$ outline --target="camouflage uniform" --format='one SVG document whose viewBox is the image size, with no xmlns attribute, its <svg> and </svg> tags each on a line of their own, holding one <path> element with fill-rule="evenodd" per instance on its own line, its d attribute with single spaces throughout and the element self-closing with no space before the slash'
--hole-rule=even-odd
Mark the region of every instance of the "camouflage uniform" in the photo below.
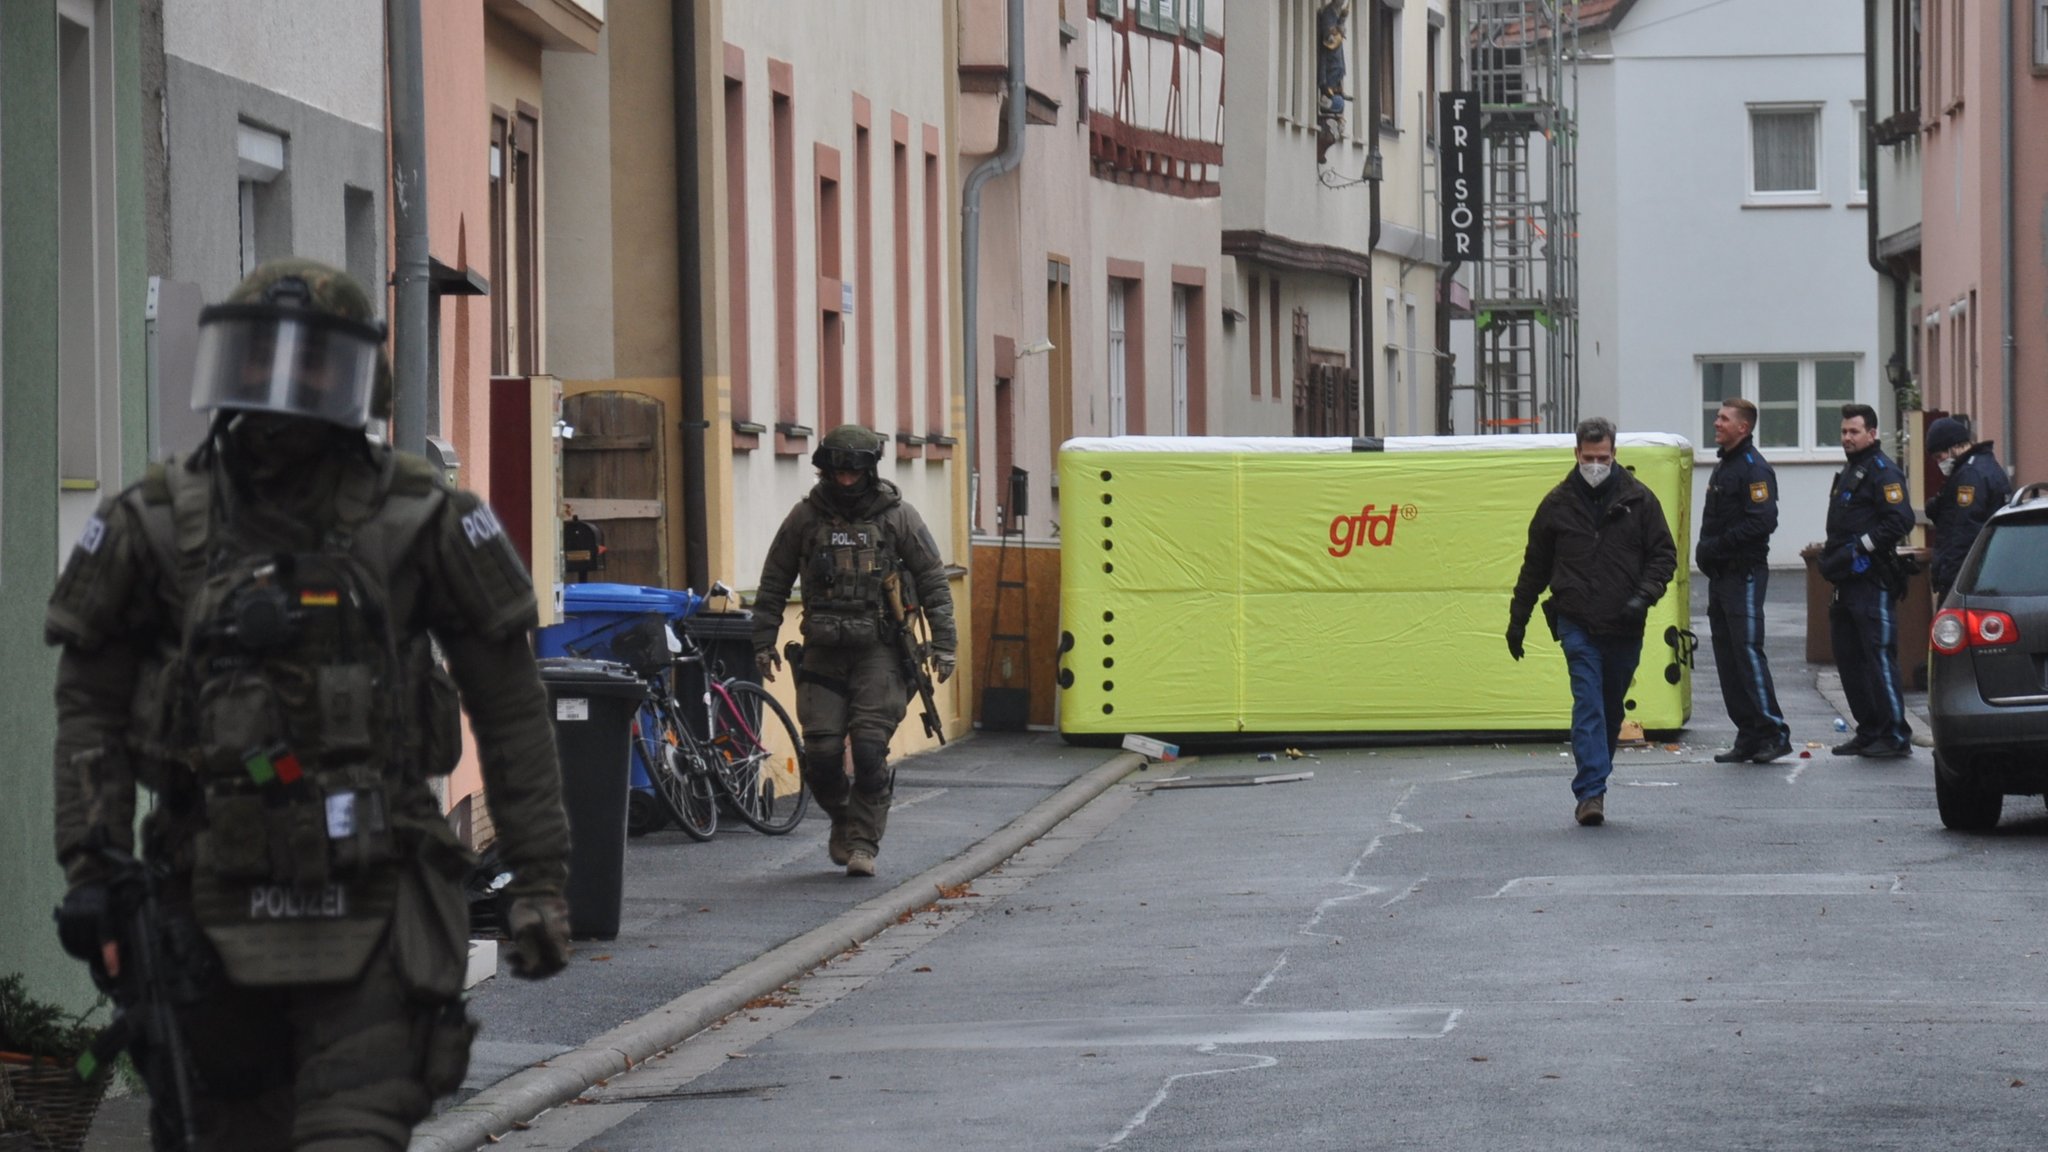
<svg viewBox="0 0 2048 1152">
<path fill-rule="evenodd" d="M 180 961 L 200 993 L 178 1010 L 194 1075 L 194 1125 L 204 1148 L 402 1149 L 436 1097 L 460 1087 L 474 1030 L 460 1003 L 469 928 L 463 884 L 474 860 L 456 839 L 427 783 L 460 759 L 457 692 L 471 719 L 502 854 L 514 876 L 515 964 L 539 975 L 559 968 L 566 945 L 566 823 L 547 707 L 526 634 L 538 622 L 531 581 L 488 507 L 419 458 L 370 442 L 357 427 L 286 415 L 266 420 L 224 404 L 206 447 L 150 467 L 144 479 L 102 504 L 71 555 L 47 609 L 46 639 L 62 647 L 57 684 L 56 851 L 77 896 L 105 878 L 101 846 L 131 850 L 138 782 L 156 798 L 142 825 L 144 856 L 170 865 L 165 905 L 202 943 Z M 369 321 L 368 298 L 339 272 L 296 260 L 260 268 L 230 300 L 250 301 L 286 277 L 311 292 L 290 304 Z M 250 604 L 289 607 L 295 646 L 257 650 Z M 140 1051 L 160 1145 L 171 1138 L 161 1052 Z M 388 395 L 388 376 L 378 363 L 376 406 Z M 268 577 L 236 584 L 252 563 Z M 271 602 L 246 589 L 284 588 Z"/>
<path fill-rule="evenodd" d="M 883 598 L 883 577 L 904 570 L 929 622 L 934 661 L 949 675 L 958 642 L 945 566 L 929 529 L 894 484 L 875 475 L 882 440 L 865 428 L 847 424 L 828 433 L 813 460 L 822 473 L 819 483 L 787 516 L 770 547 L 754 604 L 754 645 L 763 660 L 770 659 L 793 585 L 802 581 L 804 646 L 798 678 L 798 715 L 805 747 L 804 778 L 820 805 L 833 820 L 833 860 L 865 855 L 869 869 L 884 834 L 893 790 L 893 772 L 887 765 L 889 743 L 914 690 L 905 680 Z M 863 475 L 855 486 L 839 486 L 827 464 L 857 462 Z M 843 766 L 849 743 L 854 767 L 850 786 Z"/>
</svg>

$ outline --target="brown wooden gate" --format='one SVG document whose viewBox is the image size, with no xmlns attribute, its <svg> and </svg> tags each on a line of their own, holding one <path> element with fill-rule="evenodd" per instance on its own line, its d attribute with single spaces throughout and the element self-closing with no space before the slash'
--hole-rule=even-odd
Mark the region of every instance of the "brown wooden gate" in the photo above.
<svg viewBox="0 0 2048 1152">
<path fill-rule="evenodd" d="M 568 396 L 563 399 L 563 420 L 574 432 L 562 442 L 562 497 L 566 514 L 600 525 L 606 549 L 606 567 L 589 578 L 595 581 L 669 587 L 664 440 L 664 405 L 656 398 L 629 392 L 590 391 Z"/>
</svg>

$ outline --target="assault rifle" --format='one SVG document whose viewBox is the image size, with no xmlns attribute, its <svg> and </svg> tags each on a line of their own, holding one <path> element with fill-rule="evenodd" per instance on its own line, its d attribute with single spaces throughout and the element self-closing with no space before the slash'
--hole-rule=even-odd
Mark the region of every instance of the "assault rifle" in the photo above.
<svg viewBox="0 0 2048 1152">
<path fill-rule="evenodd" d="M 111 846 L 98 849 L 112 869 L 104 884 L 105 900 L 95 906 L 75 906 L 70 900 L 56 911 L 59 934 L 67 953 L 91 962 L 95 982 L 111 995 L 116 1009 L 112 1019 L 77 1063 L 80 1079 L 90 1079 L 110 1066 L 124 1049 L 136 1054 L 162 1131 L 177 1150 L 197 1149 L 189 1057 L 174 1007 L 197 1001 L 207 979 L 197 924 L 171 921 L 163 912 L 159 891 L 165 870 Z M 118 973 L 108 973 L 102 963 L 101 942 L 110 940 L 117 944 Z"/>
<path fill-rule="evenodd" d="M 895 632 L 895 641 L 903 675 L 907 683 L 915 687 L 922 705 L 921 721 L 927 734 L 936 738 L 942 746 L 946 743 L 935 700 L 934 683 L 929 671 L 930 648 L 928 643 L 919 640 L 917 632 L 924 619 L 921 607 L 907 602 L 903 589 L 902 568 L 887 573 L 883 580 L 887 613 Z"/>
</svg>

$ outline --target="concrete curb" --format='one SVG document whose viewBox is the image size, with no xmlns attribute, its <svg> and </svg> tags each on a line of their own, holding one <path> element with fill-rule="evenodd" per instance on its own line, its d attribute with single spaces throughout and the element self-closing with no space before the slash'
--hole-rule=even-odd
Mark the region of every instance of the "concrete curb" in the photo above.
<svg viewBox="0 0 2048 1152">
<path fill-rule="evenodd" d="M 1821 671 L 1816 673 L 1816 690 L 1836 711 L 1838 716 L 1849 717 L 1851 712 L 1841 685 L 1839 671 Z M 1906 706 L 1907 717 L 1915 724 L 1910 741 L 1915 747 L 1932 748 L 1931 723 L 1923 710 L 1914 708 L 1909 701 Z"/>
<path fill-rule="evenodd" d="M 755 998 L 771 992 L 855 944 L 881 933 L 907 912 L 933 902 L 939 889 L 970 881 L 1003 862 L 1147 762 L 1142 756 L 1123 752 L 1075 780 L 1002 829 L 955 856 L 660 1007 L 541 1064 L 520 1071 L 417 1127 L 407 1152 L 467 1152 L 547 1110 L 576 1098 L 590 1087 L 684 1041 Z"/>
</svg>

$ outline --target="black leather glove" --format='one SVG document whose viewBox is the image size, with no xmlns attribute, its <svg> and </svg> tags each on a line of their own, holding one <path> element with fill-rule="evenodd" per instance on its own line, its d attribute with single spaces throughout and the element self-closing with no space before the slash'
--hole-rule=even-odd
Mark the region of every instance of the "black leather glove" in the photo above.
<svg viewBox="0 0 2048 1152">
<path fill-rule="evenodd" d="M 1646 613 L 1649 607 L 1649 602 L 1640 592 L 1628 598 L 1623 607 L 1625 611 L 1632 615 L 1641 615 Z"/>
<path fill-rule="evenodd" d="M 1526 623 L 1521 621 L 1511 621 L 1506 633 L 1506 640 L 1509 653 L 1514 660 L 1521 661 L 1525 655 L 1524 643 L 1526 631 Z"/>
<path fill-rule="evenodd" d="M 528 979 L 542 979 L 557 973 L 567 966 L 570 944 L 567 901 L 559 894 L 524 894 L 511 899 L 505 917 L 506 931 L 511 940 L 510 968 L 515 975 Z"/>
<path fill-rule="evenodd" d="M 68 955 L 88 963 L 95 985 L 104 991 L 111 989 L 113 981 L 107 965 L 111 962 L 118 965 L 118 959 L 109 959 L 107 945 L 118 938 L 112 919 L 110 891 L 104 884 L 87 883 L 72 887 L 54 913 L 61 946 Z"/>
<path fill-rule="evenodd" d="M 772 647 L 758 649 L 755 654 L 756 665 L 763 682 L 772 682 L 775 678 L 775 671 L 781 668 L 782 660 Z"/>
</svg>

